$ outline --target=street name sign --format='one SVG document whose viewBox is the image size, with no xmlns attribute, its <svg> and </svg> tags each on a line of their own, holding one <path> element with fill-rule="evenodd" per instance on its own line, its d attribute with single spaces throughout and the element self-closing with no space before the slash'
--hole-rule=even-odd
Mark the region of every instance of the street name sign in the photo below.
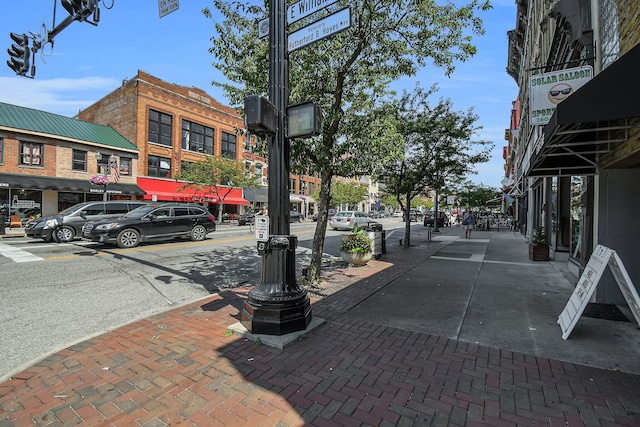
<svg viewBox="0 0 640 427">
<path fill-rule="evenodd" d="M 159 16 L 161 18 L 170 13 L 173 12 L 179 8 L 179 0 L 158 0 Z"/>
<path fill-rule="evenodd" d="M 288 53 L 298 49 L 349 28 L 351 24 L 351 19 L 350 8 L 345 8 L 337 12 L 315 22 L 301 29 L 290 34 L 288 38 Z"/>
<path fill-rule="evenodd" d="M 289 25 L 314 13 L 324 8 L 337 2 L 337 0 L 303 0 L 289 6 L 287 10 L 287 22 Z"/>
</svg>

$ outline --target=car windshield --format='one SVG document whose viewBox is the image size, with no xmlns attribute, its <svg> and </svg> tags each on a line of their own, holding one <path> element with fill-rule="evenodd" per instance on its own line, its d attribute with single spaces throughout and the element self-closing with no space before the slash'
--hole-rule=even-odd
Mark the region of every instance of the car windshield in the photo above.
<svg viewBox="0 0 640 427">
<path fill-rule="evenodd" d="M 140 218 L 157 208 L 157 206 L 143 206 L 136 208 L 125 214 L 124 217 L 131 218 Z"/>
</svg>

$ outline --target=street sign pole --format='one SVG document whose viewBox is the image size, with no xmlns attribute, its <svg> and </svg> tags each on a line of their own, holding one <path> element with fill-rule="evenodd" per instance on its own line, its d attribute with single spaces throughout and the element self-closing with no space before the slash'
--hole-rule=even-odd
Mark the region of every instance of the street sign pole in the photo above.
<svg viewBox="0 0 640 427">
<path fill-rule="evenodd" d="M 271 234 L 266 245 L 262 242 L 262 270 L 260 283 L 249 293 L 243 309 L 241 322 L 248 331 L 255 334 L 281 335 L 306 329 L 312 318 L 310 302 L 306 289 L 297 284 L 295 272 L 295 253 L 298 237 L 290 235 L 289 210 L 289 183 L 290 157 L 289 142 L 285 134 L 286 112 L 289 95 L 289 74 L 287 46 L 287 25 L 286 14 L 287 8 L 285 0 L 271 0 L 269 18 L 269 100 L 275 108 L 277 116 L 277 129 L 274 135 L 269 137 L 268 150 L 269 161 L 268 178 L 268 204 Z"/>
</svg>

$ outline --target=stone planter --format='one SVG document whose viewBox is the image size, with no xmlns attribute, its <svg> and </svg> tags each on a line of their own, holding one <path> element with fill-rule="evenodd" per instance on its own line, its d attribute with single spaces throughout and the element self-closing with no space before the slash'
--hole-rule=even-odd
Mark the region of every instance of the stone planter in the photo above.
<svg viewBox="0 0 640 427">
<path fill-rule="evenodd" d="M 529 259 L 535 261 L 549 261 L 549 245 L 535 245 L 529 244 Z"/>
<path fill-rule="evenodd" d="M 341 256 L 344 261 L 350 264 L 357 266 L 365 266 L 372 257 L 372 252 L 345 252 L 341 251 Z"/>
</svg>

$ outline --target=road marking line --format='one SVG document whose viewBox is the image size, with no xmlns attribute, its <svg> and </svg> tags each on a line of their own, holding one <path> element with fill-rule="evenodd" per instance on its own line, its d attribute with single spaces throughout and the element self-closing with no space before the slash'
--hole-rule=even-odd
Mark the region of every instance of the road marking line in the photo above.
<svg viewBox="0 0 640 427">
<path fill-rule="evenodd" d="M 4 256 L 12 260 L 17 263 L 26 262 L 42 261 L 44 259 L 21 249 L 13 247 L 9 245 L 4 244 L 0 244 L 0 255 Z"/>
</svg>

